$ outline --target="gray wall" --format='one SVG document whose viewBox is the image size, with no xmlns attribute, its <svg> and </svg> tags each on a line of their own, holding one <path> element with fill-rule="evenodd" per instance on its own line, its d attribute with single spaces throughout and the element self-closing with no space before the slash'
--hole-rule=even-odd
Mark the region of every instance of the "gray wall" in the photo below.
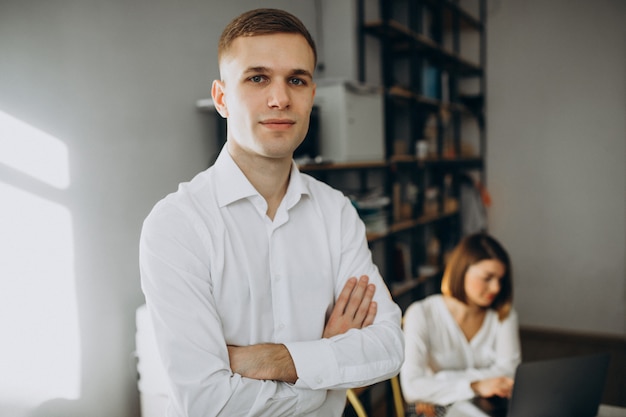
<svg viewBox="0 0 626 417">
<path fill-rule="evenodd" d="M 195 100 L 208 97 L 211 80 L 217 76 L 216 39 L 227 20 L 241 11 L 258 5 L 252 0 L 230 2 L 91 0 L 24 1 L 4 0 L 0 3 L 0 111 L 57 138 L 68 148 L 70 180 L 69 187 L 52 188 L 0 162 L 0 185 L 6 184 L 65 208 L 71 216 L 73 246 L 70 254 L 79 319 L 80 392 L 76 400 L 53 399 L 40 405 L 0 392 L 0 416 L 135 416 L 139 410 L 134 357 L 134 311 L 143 301 L 138 278 L 137 245 L 142 220 L 156 201 L 204 168 L 217 151 L 210 140 L 213 128 L 207 115 L 195 111 Z M 619 21 L 625 14 L 623 1 L 571 2 L 562 1 L 494 2 L 489 27 L 489 186 L 495 202 L 490 214 L 492 229 L 510 249 L 516 266 L 518 304 L 523 323 L 624 334 L 624 168 L 624 33 Z M 316 36 L 318 9 L 313 2 L 277 0 L 262 4 L 284 8 L 299 15 Z M 352 22 L 324 24 L 326 62 L 338 53 L 338 44 L 331 44 L 333 25 L 342 31 L 349 45 Z M 356 69 L 349 61 L 338 65 L 328 63 L 329 77 L 351 77 Z M 0 290 L 30 278 L 18 274 L 0 277 Z M 29 358 L 5 355 L 7 343 L 0 344 L 0 371 L 8 363 Z M 26 321 L 0 306 L 4 319 L 18 327 Z M 52 282 L 65 279 L 52 273 L 43 278 Z M 32 294 L 47 295 L 41 287 L 32 287 Z M 0 233 L 1 241 L 21 238 Z M 55 313 L 37 312 L 42 320 Z M 31 349 L 45 351 L 48 347 L 44 343 Z M 55 236 L 41 236 L 53 245 Z"/>
<path fill-rule="evenodd" d="M 195 100 L 209 96 L 212 79 L 217 77 L 216 42 L 225 24 L 236 14 L 259 5 L 257 1 L 181 1 L 73 0 L 39 1 L 3 0 L 0 4 L 0 111 L 56 138 L 68 148 L 70 180 L 69 187 L 54 188 L 0 162 L 0 182 L 64 207 L 71 215 L 73 247 L 72 270 L 79 317 L 80 391 L 78 399 L 32 404 L 32 398 L 21 399 L 0 389 L 0 415 L 18 417 L 27 415 L 68 417 L 135 416 L 139 410 L 134 357 L 135 309 L 143 302 L 138 273 L 138 240 L 142 221 L 156 201 L 206 167 L 216 151 L 210 136 L 214 133 L 208 116 L 195 110 Z M 315 3 L 277 0 L 265 2 L 263 6 L 284 8 L 300 16 L 315 36 Z M 11 362 L 23 361 L 26 368 L 29 357 L 9 356 L 5 331 L 1 328 L 0 371 Z M 11 276 L 1 276 L 2 289 L 10 291 L 31 278 L 18 272 Z M 2 327 L 15 312 L 0 305 Z M 48 321 L 56 312 L 39 312 L 39 320 Z M 47 282 L 65 281 L 66 276 L 55 276 L 52 270 Z M 44 297 L 42 286 L 33 287 L 31 296 Z M 19 240 L 21 236 L 8 236 L 0 231 L 0 240 Z M 17 327 L 28 322 L 20 316 L 11 318 Z M 48 351 L 44 338 L 34 350 Z M 4 382 L 20 376 L 1 372 Z M 66 375 L 56 375 L 50 378 L 64 380 Z M 53 242 L 55 236 L 40 236 Z M 42 378 L 48 369 L 40 369 Z"/>
<path fill-rule="evenodd" d="M 625 299 L 626 171 L 626 2 L 618 0 L 533 0 L 529 1 L 490 1 L 488 28 L 488 183 L 494 202 L 489 214 L 491 231 L 503 240 L 512 255 L 515 271 L 516 302 L 522 324 L 626 336 Z"/>
</svg>

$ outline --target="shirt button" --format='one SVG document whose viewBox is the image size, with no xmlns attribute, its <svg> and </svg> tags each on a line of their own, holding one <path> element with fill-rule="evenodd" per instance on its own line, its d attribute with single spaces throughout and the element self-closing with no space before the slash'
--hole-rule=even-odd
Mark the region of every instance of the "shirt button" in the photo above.
<svg viewBox="0 0 626 417">
<path fill-rule="evenodd" d="M 316 381 L 316 383 L 320 384 L 324 381 L 323 380 L 321 377 L 317 377 L 315 381 Z"/>
<path fill-rule="evenodd" d="M 279 330 L 283 330 L 285 328 L 285 324 L 281 323 L 280 323 L 278 327 Z"/>
</svg>

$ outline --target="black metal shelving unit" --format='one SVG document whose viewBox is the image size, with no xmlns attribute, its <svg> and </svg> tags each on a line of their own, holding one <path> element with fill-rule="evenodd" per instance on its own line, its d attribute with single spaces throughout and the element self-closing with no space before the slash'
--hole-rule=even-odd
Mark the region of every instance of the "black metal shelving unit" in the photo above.
<svg viewBox="0 0 626 417">
<path fill-rule="evenodd" d="M 387 262 L 383 271 L 394 298 L 403 310 L 414 301 L 438 291 L 447 254 L 462 237 L 463 208 L 460 203 L 461 184 L 469 178 L 485 184 L 486 126 L 485 118 L 486 98 L 486 0 L 356 0 L 358 27 L 358 78 L 362 83 L 380 85 L 384 89 L 386 174 L 386 189 L 393 198 L 387 233 L 368 236 L 369 241 L 384 244 Z M 383 404 L 373 401 L 366 388 L 362 393 L 369 415 L 394 415 L 389 391 Z M 409 249 L 410 269 L 401 281 L 394 279 L 398 243 Z M 416 155 L 416 142 L 425 139 L 429 141 L 428 155 Z M 415 199 L 405 199 L 406 184 L 413 184 L 417 190 Z M 428 272 L 420 271 L 418 265 L 432 266 Z M 439 190 L 432 208 L 432 189 Z M 378 68 L 371 68 L 372 62 L 377 62 Z"/>
<path fill-rule="evenodd" d="M 398 184 L 411 183 L 418 188 L 417 198 L 411 201 L 411 209 L 390 219 L 389 250 L 391 254 L 398 239 L 409 243 L 412 267 L 433 263 L 432 253 L 428 253 L 430 241 L 434 239 L 438 242 L 435 265 L 439 271 L 431 276 L 437 280 L 445 262 L 445 253 L 453 248 L 461 237 L 460 183 L 471 172 L 472 177 L 484 183 L 486 142 L 485 121 L 485 0 L 465 1 L 439 0 L 384 0 L 374 1 L 357 0 L 357 11 L 359 30 L 359 81 L 383 86 L 385 93 L 385 150 L 390 169 L 388 188 L 391 194 Z M 420 289 L 428 280 L 429 276 L 424 276 L 414 269 L 408 273 L 408 282 L 397 283 L 399 303 L 403 308 L 416 299 L 425 295 Z M 419 158 L 415 155 L 416 142 L 429 139 L 430 148 L 427 156 Z M 373 53 L 378 54 L 379 67 L 373 72 L 380 78 L 372 80 L 366 64 L 373 61 L 366 56 Z M 468 150 L 464 129 L 466 123 L 474 123 L 473 150 Z M 431 200 L 434 189 L 438 190 L 436 213 L 426 212 L 426 202 Z M 472 51 L 467 53 L 466 39 L 472 39 Z M 394 204 L 404 204 L 402 192 L 400 199 L 394 198 Z M 387 268 L 387 273 L 393 273 L 393 268 Z M 372 42 L 377 42 L 377 48 L 372 47 Z"/>
</svg>

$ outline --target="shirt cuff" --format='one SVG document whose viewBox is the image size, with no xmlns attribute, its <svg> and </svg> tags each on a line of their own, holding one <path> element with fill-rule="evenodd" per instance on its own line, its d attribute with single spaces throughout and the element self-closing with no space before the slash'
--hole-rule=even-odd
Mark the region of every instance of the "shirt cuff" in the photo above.
<svg viewBox="0 0 626 417">
<path fill-rule="evenodd" d="M 456 391 L 458 396 L 460 400 L 469 400 L 475 397 L 477 395 L 476 394 L 471 387 L 471 382 L 469 381 L 464 381 L 462 380 L 457 382 L 457 386 Z"/>
<path fill-rule="evenodd" d="M 340 377 L 337 363 L 331 346 L 331 342 L 327 339 L 312 341 L 284 343 L 288 350 L 294 363 L 298 377 L 294 387 L 312 389 L 325 389 L 338 383 Z"/>
</svg>

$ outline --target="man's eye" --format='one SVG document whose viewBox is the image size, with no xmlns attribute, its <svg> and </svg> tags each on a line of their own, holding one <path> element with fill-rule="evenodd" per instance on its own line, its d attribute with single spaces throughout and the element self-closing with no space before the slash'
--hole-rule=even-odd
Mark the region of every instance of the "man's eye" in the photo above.
<svg viewBox="0 0 626 417">
<path fill-rule="evenodd" d="M 263 76 L 259 75 L 257 75 L 249 78 L 250 80 L 251 81 L 255 83 L 259 83 L 263 81 L 264 80 Z"/>
<path fill-rule="evenodd" d="M 297 85 L 306 85 L 306 82 L 303 80 L 299 78 L 292 78 L 291 81 L 292 84 Z"/>
</svg>

